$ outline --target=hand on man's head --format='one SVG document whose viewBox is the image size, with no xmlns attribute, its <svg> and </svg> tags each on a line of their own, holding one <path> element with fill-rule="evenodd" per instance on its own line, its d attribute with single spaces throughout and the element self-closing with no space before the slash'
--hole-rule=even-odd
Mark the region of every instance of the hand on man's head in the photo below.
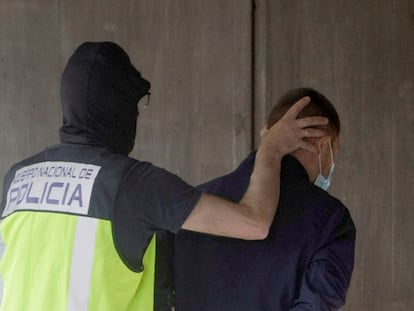
<svg viewBox="0 0 414 311">
<path fill-rule="evenodd" d="M 262 140 L 260 146 L 262 148 L 269 148 L 271 151 L 283 156 L 299 148 L 302 148 L 314 153 L 318 152 L 317 148 L 311 143 L 303 139 L 306 138 L 317 138 L 326 135 L 325 131 L 314 127 L 326 125 L 328 123 L 328 119 L 324 117 L 314 116 L 297 119 L 297 117 L 305 106 L 310 103 L 310 98 L 306 96 L 297 101 L 285 114 L 283 117 L 266 131 L 262 132 Z"/>
</svg>

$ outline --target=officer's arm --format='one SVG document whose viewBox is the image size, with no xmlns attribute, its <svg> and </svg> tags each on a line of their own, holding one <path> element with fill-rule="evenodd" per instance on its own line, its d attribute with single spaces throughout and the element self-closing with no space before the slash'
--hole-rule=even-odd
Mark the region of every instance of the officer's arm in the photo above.
<svg viewBox="0 0 414 311">
<path fill-rule="evenodd" d="M 302 147 L 312 152 L 317 152 L 315 146 L 305 141 L 303 137 L 320 137 L 324 135 L 323 131 L 309 127 L 327 124 L 327 118 L 313 117 L 295 119 L 301 110 L 309 103 L 309 97 L 304 97 L 292 106 L 282 118 L 268 130 L 262 139 L 256 155 L 255 164 L 248 189 L 239 203 L 233 203 L 211 195 L 203 194 L 182 227 L 183 229 L 250 240 L 264 239 L 267 235 L 275 214 L 279 198 L 279 189 L 281 160 L 284 155 Z"/>
</svg>

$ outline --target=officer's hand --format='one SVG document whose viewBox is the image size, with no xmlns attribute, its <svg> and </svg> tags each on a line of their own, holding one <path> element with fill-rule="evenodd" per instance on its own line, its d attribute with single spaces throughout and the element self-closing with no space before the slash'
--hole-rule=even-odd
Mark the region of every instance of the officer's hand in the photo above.
<svg viewBox="0 0 414 311">
<path fill-rule="evenodd" d="M 262 135 L 262 139 L 259 148 L 265 148 L 267 152 L 274 152 L 282 156 L 283 156 L 299 148 L 305 149 L 311 152 L 317 153 L 318 151 L 317 147 L 303 139 L 305 137 L 309 138 L 313 137 L 317 138 L 326 135 L 326 132 L 320 129 L 312 128 L 308 127 L 322 126 L 328 124 L 328 119 L 324 117 L 308 117 L 296 119 L 299 114 L 302 110 L 310 101 L 310 97 L 304 97 L 299 100 L 288 110 L 284 116 Z"/>
</svg>

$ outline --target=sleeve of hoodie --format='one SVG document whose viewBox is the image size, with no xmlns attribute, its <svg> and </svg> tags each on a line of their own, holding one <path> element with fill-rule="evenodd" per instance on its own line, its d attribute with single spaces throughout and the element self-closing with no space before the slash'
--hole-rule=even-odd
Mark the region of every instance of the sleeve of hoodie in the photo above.
<svg viewBox="0 0 414 311">
<path fill-rule="evenodd" d="M 290 311 L 318 310 L 322 311 L 333 310 L 337 310 L 344 305 L 347 291 L 350 282 L 354 264 L 354 254 L 356 230 L 348 210 L 345 208 L 338 208 L 329 218 L 322 231 L 319 241 L 317 249 L 304 274 L 301 285 L 299 296 L 294 301 L 293 306 Z"/>
</svg>

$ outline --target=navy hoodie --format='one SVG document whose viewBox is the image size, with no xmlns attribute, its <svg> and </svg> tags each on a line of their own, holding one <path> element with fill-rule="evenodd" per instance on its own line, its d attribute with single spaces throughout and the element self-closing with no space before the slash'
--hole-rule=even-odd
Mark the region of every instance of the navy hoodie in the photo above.
<svg viewBox="0 0 414 311">
<path fill-rule="evenodd" d="M 348 210 L 337 199 L 310 183 L 305 169 L 297 159 L 291 156 L 285 156 L 282 161 L 280 199 L 276 215 L 267 238 L 261 241 L 246 241 L 202 234 L 181 230 L 175 240 L 175 286 L 177 311 L 239 311 L 336 310 L 344 304 L 346 294 L 350 281 L 354 263 L 355 228 Z M 255 154 L 253 152 L 235 171 L 198 187 L 203 191 L 235 201 L 239 201 L 247 188 L 254 164 Z"/>
</svg>

